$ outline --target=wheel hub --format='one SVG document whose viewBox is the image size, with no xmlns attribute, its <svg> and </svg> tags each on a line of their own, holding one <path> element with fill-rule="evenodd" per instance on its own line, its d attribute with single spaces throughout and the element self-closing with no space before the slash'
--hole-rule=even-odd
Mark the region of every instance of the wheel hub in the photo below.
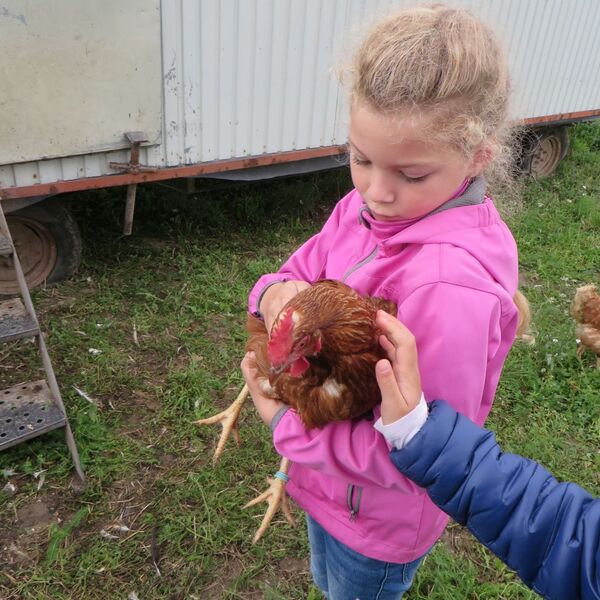
<svg viewBox="0 0 600 600">
<path fill-rule="evenodd" d="M 8 224 L 24 275 L 29 288 L 35 287 L 45 281 L 54 268 L 57 258 L 57 248 L 53 238 L 45 227 L 39 223 L 26 217 L 7 215 Z M 17 294 L 19 290 L 13 265 L 13 257 L 0 257 L 0 294 Z"/>
<path fill-rule="evenodd" d="M 531 174 L 536 179 L 540 179 L 547 176 L 554 171 L 562 157 L 562 145 L 560 140 L 554 134 L 540 140 L 534 151 L 531 162 Z"/>
</svg>

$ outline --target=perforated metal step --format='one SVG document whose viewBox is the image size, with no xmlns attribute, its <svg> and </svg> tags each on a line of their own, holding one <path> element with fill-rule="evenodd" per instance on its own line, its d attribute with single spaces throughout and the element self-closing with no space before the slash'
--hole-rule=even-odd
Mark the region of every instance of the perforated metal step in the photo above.
<svg viewBox="0 0 600 600">
<path fill-rule="evenodd" d="M 8 238 L 0 233 L 0 256 L 10 256 L 13 252 L 13 248 L 11 243 Z"/>
<path fill-rule="evenodd" d="M 22 302 L 19 298 L 14 298 L 0 303 L 0 343 L 9 341 L 23 337 L 33 336 L 38 334 L 39 330 L 34 321 L 26 310 Z"/>
<path fill-rule="evenodd" d="M 4 390 L 0 391 L 0 451 L 4 449 L 66 425 L 66 417 L 62 410 L 56 405 L 46 381 L 41 380 L 33 382 L 20 384 Z"/>
<path fill-rule="evenodd" d="M 0 201 L 0 262 L 10 267 L 11 261 L 21 298 L 8 300 L 0 303 L 0 342 L 13 340 L 21 337 L 36 336 L 38 349 L 50 387 L 44 380 L 20 384 L 4 390 L 0 391 L 0 451 L 58 428 L 63 428 L 66 440 L 80 483 L 85 485 L 85 475 L 82 468 L 72 431 L 68 422 L 58 386 L 45 343 L 37 324 L 37 319 L 20 262 L 17 255 L 17 249 L 12 245 L 10 231 Z"/>
</svg>

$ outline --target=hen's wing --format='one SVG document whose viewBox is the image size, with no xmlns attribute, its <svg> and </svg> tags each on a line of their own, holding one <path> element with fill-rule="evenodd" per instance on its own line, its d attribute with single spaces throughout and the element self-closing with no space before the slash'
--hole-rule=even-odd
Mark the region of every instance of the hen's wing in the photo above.
<svg viewBox="0 0 600 600">
<path fill-rule="evenodd" d="M 384 298 L 368 296 L 369 297 L 365 297 L 365 301 L 371 305 L 372 305 L 375 311 L 382 310 L 390 314 L 395 317 L 397 316 L 397 305 L 393 302 Z"/>
<path fill-rule="evenodd" d="M 582 346 L 596 353 L 600 358 L 600 329 L 585 323 L 583 324 L 578 324 L 576 328 L 576 336 L 580 339 Z"/>
<path fill-rule="evenodd" d="M 598 296 L 589 299 L 583 307 L 582 316 L 582 323 L 587 325 L 597 330 L 600 336 L 600 296 Z"/>
<path fill-rule="evenodd" d="M 364 346 L 359 353 L 342 353 L 331 349 L 326 354 L 308 359 L 312 366 L 300 378 L 283 375 L 274 384 L 276 394 L 297 410 L 306 428 L 322 427 L 328 423 L 360 417 L 380 402 L 380 393 L 376 381 L 374 368 L 377 361 L 384 356 L 384 351 L 379 345 L 371 328 L 372 342 L 369 347 Z M 346 352 L 349 344 L 342 344 Z"/>
</svg>

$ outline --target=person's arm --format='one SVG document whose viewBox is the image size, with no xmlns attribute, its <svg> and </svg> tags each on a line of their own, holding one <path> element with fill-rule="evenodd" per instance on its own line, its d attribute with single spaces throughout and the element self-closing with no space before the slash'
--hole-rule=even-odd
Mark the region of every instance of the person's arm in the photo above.
<svg viewBox="0 0 600 600">
<path fill-rule="evenodd" d="M 497 354 L 501 347 L 502 336 L 509 334 L 502 331 L 501 303 L 496 295 L 476 289 L 444 282 L 438 282 L 419 287 L 399 305 L 398 319 L 410 330 L 416 341 L 418 349 L 418 359 L 424 394 L 427 399 L 443 398 L 456 409 L 479 424 L 483 423 L 490 409 L 492 400 L 489 388 L 499 377 L 501 366 Z M 502 347 L 501 355 L 507 349 Z"/>
<path fill-rule="evenodd" d="M 479 427 L 443 401 L 433 401 L 426 421 L 408 426 L 401 436 L 391 434 L 387 442 L 402 447 L 391 452 L 391 459 L 400 472 L 425 489 L 434 503 L 460 523 L 467 526 L 478 539 L 518 573 L 523 581 L 543 596 L 552 599 L 600 599 L 600 501 L 573 483 L 560 483 L 538 463 L 516 455 L 502 453 L 492 433 Z M 414 338 L 404 326 L 394 319 L 385 318 L 378 322 L 394 348 L 386 347 L 393 368 L 382 369 L 378 363 L 377 376 L 382 393 L 382 424 L 387 432 L 398 432 L 415 412 L 415 395 L 408 396 L 401 391 L 398 382 L 407 377 L 418 378 Z"/>
<path fill-rule="evenodd" d="M 258 317 L 265 319 L 265 324 L 269 330 L 275 318 L 281 309 L 295 294 L 323 277 L 331 242 L 339 228 L 343 213 L 350 199 L 352 192 L 336 205 L 320 232 L 309 239 L 288 258 L 277 273 L 269 273 L 261 276 L 251 290 L 248 300 L 248 311 Z"/>
<path fill-rule="evenodd" d="M 526 584 L 544 597 L 558 600 L 600 598 L 600 501 L 573 483 L 559 483 L 548 471 L 532 460 L 513 454 L 503 453 L 497 444 L 493 433 L 478 426 L 443 401 L 434 401 L 427 421 L 402 450 L 392 450 L 391 459 L 401 473 L 426 489 L 433 502 L 458 522 L 467 526 L 478 539 L 518 574 Z"/>
<path fill-rule="evenodd" d="M 398 476 L 398 472 L 386 457 L 389 451 L 386 441 L 373 427 L 372 422 L 365 420 L 352 421 L 348 420 L 328 424 L 321 428 L 306 429 L 295 410 L 289 408 L 280 418 L 273 431 L 274 446 L 278 453 L 288 458 L 293 462 L 359 486 L 370 485 L 402 491 L 412 494 L 421 494 L 425 492 L 409 480 Z"/>
<path fill-rule="evenodd" d="M 412 482 L 398 475 L 397 470 L 387 458 L 389 448 L 384 439 L 373 427 L 370 421 L 346 421 L 328 424 L 322 428 L 306 429 L 296 411 L 279 402 L 265 396 L 262 391 L 260 381 L 257 377 L 253 357 L 249 352 L 242 362 L 241 367 L 257 411 L 265 423 L 273 428 L 274 445 L 278 453 L 294 462 L 356 485 L 370 485 L 374 484 L 387 488 L 393 488 L 411 493 L 425 493 Z"/>
</svg>

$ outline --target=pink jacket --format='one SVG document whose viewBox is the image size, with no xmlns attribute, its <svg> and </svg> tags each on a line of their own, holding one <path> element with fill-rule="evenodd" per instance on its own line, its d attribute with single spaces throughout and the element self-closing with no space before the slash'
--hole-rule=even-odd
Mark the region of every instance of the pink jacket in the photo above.
<svg viewBox="0 0 600 600">
<path fill-rule="evenodd" d="M 515 335 L 518 313 L 512 299 L 518 284 L 517 250 L 513 237 L 488 197 L 482 204 L 453 208 L 413 221 L 377 222 L 361 209 L 364 203 L 355 189 L 338 203 L 320 233 L 311 238 L 288 259 L 278 273 L 263 275 L 255 285 L 249 297 L 249 311 L 256 312 L 261 293 L 270 283 L 294 278 L 311 282 L 324 278 L 343 280 L 362 294 L 385 297 L 398 303 L 398 317 L 413 333 L 417 341 L 423 389 L 427 401 L 442 398 L 481 426 L 489 413 L 502 367 Z M 342 422 L 306 431 L 294 410 L 288 410 L 274 427 L 274 444 L 278 452 L 292 460 L 287 489 L 296 502 L 338 540 L 368 557 L 395 563 L 409 562 L 424 554 L 441 535 L 448 518 L 430 501 L 424 491 L 398 473 L 388 457 L 389 447 L 370 421 Z"/>
</svg>

